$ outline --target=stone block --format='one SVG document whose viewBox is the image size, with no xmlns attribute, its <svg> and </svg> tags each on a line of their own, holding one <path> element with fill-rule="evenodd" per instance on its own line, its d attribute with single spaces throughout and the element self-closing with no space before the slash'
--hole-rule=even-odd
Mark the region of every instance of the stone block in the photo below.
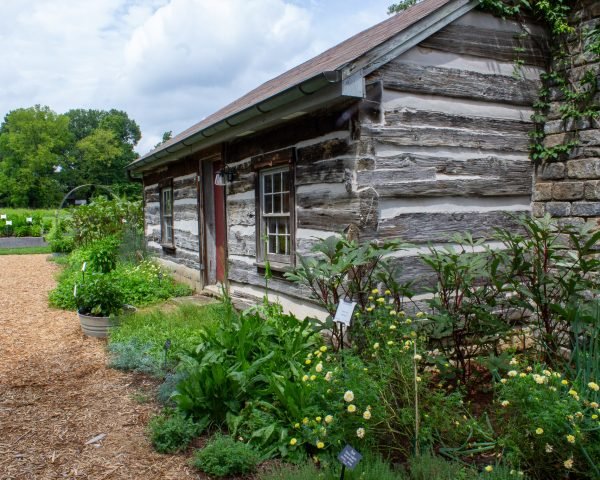
<svg viewBox="0 0 600 480">
<path fill-rule="evenodd" d="M 587 158 L 581 159 L 571 160 L 567 162 L 567 168 L 569 178 L 590 179 L 600 178 L 600 158 Z"/>
<path fill-rule="evenodd" d="M 563 179 L 565 175 L 565 164 L 558 162 L 556 163 L 548 163 L 541 166 L 541 171 L 539 175 L 541 179 L 546 180 L 550 180 Z"/>
<path fill-rule="evenodd" d="M 548 202 L 545 206 L 545 211 L 553 217 L 563 217 L 571 215 L 571 204 L 567 202 Z"/>
<path fill-rule="evenodd" d="M 560 183 L 555 183 L 552 188 L 552 196 L 554 200 L 575 200 L 582 199 L 584 194 L 584 182 L 562 182 Z"/>
<path fill-rule="evenodd" d="M 585 182 L 584 190 L 585 194 L 585 200 L 600 200 L 600 180 L 591 180 Z"/>
<path fill-rule="evenodd" d="M 547 204 L 540 202 L 533 202 L 532 205 L 532 216 L 535 217 L 543 217 L 545 214 L 545 205 Z"/>
<path fill-rule="evenodd" d="M 547 135 L 562 133 L 566 130 L 564 120 L 560 119 L 558 120 L 553 120 L 547 121 L 544 125 L 544 133 Z"/>
<path fill-rule="evenodd" d="M 600 129 L 590 129 L 588 130 L 583 130 L 579 132 L 579 143 L 584 146 L 600 146 Z"/>
<path fill-rule="evenodd" d="M 560 133 L 556 134 L 552 134 L 545 137 L 543 141 L 543 145 L 545 148 L 549 148 L 566 143 L 565 138 L 566 140 L 566 134 L 564 133 Z"/>
<path fill-rule="evenodd" d="M 552 189 L 553 183 L 535 183 L 533 190 L 532 200 L 536 202 L 543 201 L 547 201 L 552 199 Z"/>
<path fill-rule="evenodd" d="M 585 217 L 596 216 L 600 216 L 600 202 L 578 202 L 572 204 L 571 209 L 573 215 Z"/>
</svg>

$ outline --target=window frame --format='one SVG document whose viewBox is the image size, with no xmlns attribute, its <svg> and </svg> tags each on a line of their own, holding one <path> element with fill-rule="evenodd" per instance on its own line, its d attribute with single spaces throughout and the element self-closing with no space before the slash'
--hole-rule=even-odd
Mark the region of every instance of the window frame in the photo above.
<svg viewBox="0 0 600 480">
<path fill-rule="evenodd" d="M 274 270 L 286 270 L 291 266 L 295 265 L 296 223 L 295 192 L 295 149 L 285 149 L 285 150 L 257 156 L 252 159 L 256 177 L 255 191 L 256 195 L 256 262 L 258 267 L 263 267 L 267 261 Z M 264 201 L 265 197 L 264 186 L 264 178 L 269 175 L 288 171 L 288 214 L 264 213 Z M 269 218 L 285 218 L 288 217 L 289 241 L 289 254 L 285 255 L 267 252 L 267 246 L 263 237 L 267 234 L 267 222 Z M 277 193 L 284 193 L 280 192 L 271 192 L 272 196 Z"/>
<path fill-rule="evenodd" d="M 174 195 L 172 179 L 159 183 L 159 198 L 160 220 L 160 230 L 161 234 L 160 243 L 163 248 L 171 250 L 175 248 L 174 219 Z M 170 190 L 170 211 L 168 215 L 165 214 L 165 202 L 164 193 Z M 170 241 L 166 238 L 167 222 L 169 222 L 171 237 Z"/>
</svg>

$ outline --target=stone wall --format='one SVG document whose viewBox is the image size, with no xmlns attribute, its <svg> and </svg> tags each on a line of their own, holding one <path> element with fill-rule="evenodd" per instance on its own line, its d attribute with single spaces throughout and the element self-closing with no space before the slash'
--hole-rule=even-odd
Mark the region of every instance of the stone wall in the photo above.
<svg viewBox="0 0 600 480">
<path fill-rule="evenodd" d="M 540 217 L 547 213 L 568 223 L 579 224 L 588 221 L 600 226 L 600 119 L 585 118 L 561 120 L 561 106 L 565 104 L 561 91 L 555 87 L 551 91 L 551 106 L 544 129 L 545 136 L 544 147 L 551 147 L 573 141 L 578 143 L 571 151 L 557 162 L 547 163 L 537 168 L 534 180 L 533 205 L 533 215 Z M 590 31 L 600 25 L 600 3 L 594 0 L 582 0 L 577 3 L 571 22 L 579 31 L 568 40 L 568 52 L 567 63 L 569 67 L 563 70 L 570 82 L 578 82 L 587 69 L 595 73 L 597 86 L 600 91 L 600 58 L 589 52 L 584 52 L 581 32 Z M 559 71 L 564 60 L 556 59 L 552 68 Z M 600 104 L 600 93 L 596 92 L 593 101 L 596 106 Z"/>
</svg>

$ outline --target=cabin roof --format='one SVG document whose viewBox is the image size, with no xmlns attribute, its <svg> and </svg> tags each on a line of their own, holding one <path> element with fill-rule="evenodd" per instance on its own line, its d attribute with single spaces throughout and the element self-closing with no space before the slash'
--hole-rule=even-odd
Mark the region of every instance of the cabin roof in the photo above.
<svg viewBox="0 0 600 480">
<path fill-rule="evenodd" d="M 335 46 L 272 79 L 267 81 L 221 109 L 213 113 L 141 157 L 128 166 L 128 170 L 135 170 L 150 160 L 156 165 L 168 162 L 169 156 L 177 147 L 188 146 L 196 141 L 189 143 L 185 142 L 192 137 L 197 137 L 205 131 L 251 108 L 260 108 L 260 103 L 277 96 L 295 87 L 302 89 L 302 84 L 323 74 L 330 82 L 338 81 L 342 78 L 341 74 L 334 80 L 335 75 L 341 72 L 355 61 L 418 22 L 448 4 L 456 3 L 458 8 L 468 2 L 453 0 L 424 0 L 403 11 L 351 37 Z"/>
</svg>

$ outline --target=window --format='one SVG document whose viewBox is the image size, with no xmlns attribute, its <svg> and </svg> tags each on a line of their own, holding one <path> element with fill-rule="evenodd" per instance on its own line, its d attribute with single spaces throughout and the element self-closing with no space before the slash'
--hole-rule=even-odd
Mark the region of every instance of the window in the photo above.
<svg viewBox="0 0 600 480">
<path fill-rule="evenodd" d="M 293 196 L 292 173 L 289 166 L 261 170 L 259 174 L 260 232 L 259 243 L 262 259 L 279 263 L 290 264 L 293 252 Z"/>
<path fill-rule="evenodd" d="M 161 188 L 160 193 L 160 202 L 161 224 L 161 242 L 163 245 L 172 246 L 174 245 L 173 229 L 173 189 L 171 185 Z"/>
</svg>

